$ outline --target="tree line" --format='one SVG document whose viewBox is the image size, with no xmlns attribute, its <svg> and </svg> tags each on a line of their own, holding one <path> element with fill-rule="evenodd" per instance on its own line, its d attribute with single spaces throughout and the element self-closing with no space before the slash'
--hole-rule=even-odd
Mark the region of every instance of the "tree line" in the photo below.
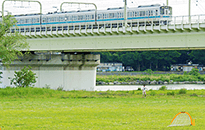
<svg viewBox="0 0 205 130">
<path fill-rule="evenodd" d="M 153 70 L 154 71 L 169 71 L 172 64 L 186 64 L 191 61 L 194 65 L 195 64 L 205 65 L 205 50 L 181 50 L 179 51 L 175 50 L 173 51 L 143 51 L 115 52 L 102 52 L 96 53 L 101 55 L 101 63 L 123 63 L 123 66 L 130 66 L 136 71 L 143 71 L 149 69 Z"/>
</svg>

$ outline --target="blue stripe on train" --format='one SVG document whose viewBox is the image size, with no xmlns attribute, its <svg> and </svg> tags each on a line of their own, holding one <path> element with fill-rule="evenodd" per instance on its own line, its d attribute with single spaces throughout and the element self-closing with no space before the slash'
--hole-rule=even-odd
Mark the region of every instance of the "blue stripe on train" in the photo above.
<svg viewBox="0 0 205 130">
<path fill-rule="evenodd" d="M 42 23 L 42 25 L 48 25 L 55 24 L 59 24 L 74 23 L 82 23 L 95 22 L 95 20 L 90 20 L 86 21 L 74 21 L 60 22 L 54 22 L 46 23 Z M 169 18 L 172 16 L 151 16 L 149 17 L 136 17 L 128 18 L 128 20 L 139 19 L 145 19 L 160 18 Z M 124 18 L 120 18 L 118 19 L 109 19 L 97 20 L 97 22 L 111 21 L 124 20 Z M 17 26 L 30 26 L 41 25 L 38 23 L 34 23 L 36 24 L 17 24 Z"/>
</svg>

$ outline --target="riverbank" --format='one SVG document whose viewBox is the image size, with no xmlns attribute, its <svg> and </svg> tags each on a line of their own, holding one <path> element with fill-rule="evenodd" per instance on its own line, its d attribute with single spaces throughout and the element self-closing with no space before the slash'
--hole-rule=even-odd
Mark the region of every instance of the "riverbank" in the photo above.
<svg viewBox="0 0 205 130">
<path fill-rule="evenodd" d="M 191 90 L 205 90 L 205 84 L 169 84 L 165 85 L 146 85 L 146 89 L 149 91 L 150 90 L 159 90 L 162 86 L 166 86 L 167 90 L 178 90 L 182 89 Z M 109 91 L 107 90 L 112 91 L 128 91 L 137 90 L 141 88 L 142 90 L 143 86 L 144 85 L 97 85 L 99 86 L 95 86 L 95 91 Z"/>
<path fill-rule="evenodd" d="M 142 94 L 141 86 L 138 87 L 134 89 L 136 90 L 117 90 L 98 91 L 100 90 L 92 91 L 85 91 L 81 90 L 77 91 L 76 90 L 68 91 L 56 90 L 44 88 L 36 88 L 30 87 L 22 88 L 16 87 L 18 88 L 9 88 L 11 87 L 4 88 L 0 88 L 0 99 L 7 99 L 26 98 L 57 98 L 61 99 L 74 98 L 131 98 L 129 97 L 136 98 L 141 98 Z M 174 90 L 167 90 L 167 88 L 168 87 L 164 86 L 156 90 L 150 89 L 148 89 L 147 94 L 149 96 L 153 96 L 158 97 L 165 96 L 165 97 L 170 95 L 170 93 L 173 93 L 172 96 L 179 97 L 189 97 L 193 95 L 195 95 L 197 97 L 205 97 L 205 90 L 188 90 L 183 88 Z M 184 93 L 180 93 L 183 89 Z"/>
<path fill-rule="evenodd" d="M 183 75 L 173 74 L 160 74 L 142 75 L 97 75 L 96 78 L 96 85 L 141 85 L 146 84 L 144 85 L 149 85 L 172 84 L 205 84 L 205 75 L 202 75 L 197 73 L 196 75 L 192 75 L 185 73 Z"/>
</svg>

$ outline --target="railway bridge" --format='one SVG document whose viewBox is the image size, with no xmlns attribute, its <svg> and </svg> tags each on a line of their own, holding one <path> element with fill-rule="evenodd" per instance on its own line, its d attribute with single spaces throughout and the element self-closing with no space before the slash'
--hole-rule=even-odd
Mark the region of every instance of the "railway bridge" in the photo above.
<svg viewBox="0 0 205 130">
<path fill-rule="evenodd" d="M 97 24 L 91 25 L 85 24 L 84 26 L 78 25 L 65 24 L 61 26 L 46 25 L 46 29 L 43 29 L 32 26 L 25 28 L 11 28 L 10 33 L 12 33 L 12 29 L 14 29 L 26 37 L 30 47 L 30 51 L 35 52 L 28 56 L 21 57 L 20 60 L 14 61 L 11 65 L 10 72 L 5 67 L 3 70 L 3 86 L 9 85 L 10 81 L 5 77 L 12 77 L 15 70 L 18 70 L 24 66 L 31 65 L 38 78 L 35 87 L 42 87 L 49 86 L 54 89 L 61 87 L 65 90 L 86 90 L 90 91 L 94 90 L 96 79 L 96 67 L 100 62 L 100 56 L 92 54 L 92 52 L 121 51 L 138 51 L 161 50 L 184 50 L 205 49 L 205 15 L 196 15 L 191 17 L 191 21 L 189 16 L 180 16 L 172 17 L 172 22 L 166 25 L 155 25 L 151 20 L 149 25 L 140 23 L 137 20 L 127 21 L 127 26 L 123 26 L 123 23 L 119 23 L 115 24 L 111 22 L 102 28 Z"/>
</svg>

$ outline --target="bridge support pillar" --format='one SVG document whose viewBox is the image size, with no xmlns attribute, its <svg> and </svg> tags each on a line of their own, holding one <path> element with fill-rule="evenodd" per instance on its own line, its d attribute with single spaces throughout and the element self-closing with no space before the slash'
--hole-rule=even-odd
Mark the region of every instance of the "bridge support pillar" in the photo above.
<svg viewBox="0 0 205 130">
<path fill-rule="evenodd" d="M 52 89 L 63 88 L 63 90 L 80 90 L 93 91 L 96 84 L 96 66 L 100 64 L 100 55 L 86 54 L 63 54 L 59 55 L 55 54 L 30 54 L 29 56 L 25 56 L 23 57 L 19 60 L 18 61 L 14 61 L 10 66 L 10 68 L 3 67 L 3 73 L 2 75 L 3 79 L 2 83 L 4 87 L 6 86 L 10 86 L 10 81 L 8 77 L 14 78 L 14 72 L 17 71 L 21 70 L 24 66 L 31 66 L 34 73 L 36 73 L 37 78 L 37 82 L 35 83 L 34 87 L 41 87 L 41 88 L 50 86 L 49 87 Z"/>
</svg>

